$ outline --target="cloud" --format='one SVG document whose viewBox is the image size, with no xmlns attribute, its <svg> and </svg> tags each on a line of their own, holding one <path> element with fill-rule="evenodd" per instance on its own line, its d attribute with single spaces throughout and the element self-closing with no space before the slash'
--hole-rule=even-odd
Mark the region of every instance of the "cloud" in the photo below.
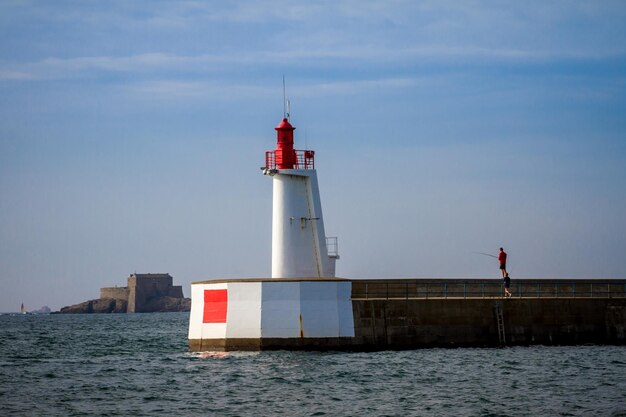
<svg viewBox="0 0 626 417">
<path fill-rule="evenodd" d="M 617 49 L 588 51 L 582 50 L 533 50 L 508 48 L 492 48 L 469 46 L 445 46 L 435 46 L 391 49 L 383 48 L 352 47 L 307 49 L 296 48 L 276 51 L 261 51 L 246 54 L 236 53 L 224 54 L 180 55 L 164 53 L 149 53 L 124 56 L 94 56 L 67 58 L 50 57 L 37 62 L 18 64 L 0 64 L 0 80 L 48 80 L 81 78 L 87 76 L 96 76 L 100 73 L 176 73 L 180 74 L 199 73 L 206 75 L 218 73 L 227 74 L 232 67 L 245 65 L 256 68 L 280 66 L 284 68 L 299 67 L 304 65 L 319 66 L 331 65 L 337 69 L 348 66 L 372 64 L 378 67 L 394 66 L 400 64 L 448 63 L 499 62 L 532 63 L 565 60 L 583 60 L 622 59 L 626 57 L 626 51 Z"/>
<path fill-rule="evenodd" d="M 0 80 L 22 80 L 20 81 L 29 80 L 33 80 L 37 78 L 33 76 L 33 75 L 27 72 L 4 70 L 0 72 Z"/>
<path fill-rule="evenodd" d="M 232 83 L 217 83 L 209 81 L 187 81 L 163 80 L 161 81 L 144 82 L 128 86 L 127 90 L 135 94 L 172 99 L 204 98 L 239 101 L 244 99 L 265 98 L 271 98 L 276 96 L 275 88 Z M 375 90 L 395 88 L 400 89 L 418 84 L 422 80 L 417 78 L 381 78 L 356 81 L 314 82 L 304 85 L 297 86 L 291 89 L 293 95 L 300 97 L 310 97 L 332 95 L 356 94 Z"/>
<path fill-rule="evenodd" d="M 46 69 L 60 72 L 71 71 L 98 70 L 113 71 L 136 71 L 144 69 L 157 68 L 164 68 L 189 64 L 193 60 L 207 60 L 206 56 L 193 58 L 159 53 L 148 53 L 131 56 L 121 57 L 99 56 L 101 57 L 80 57 L 67 59 L 53 58 L 47 58 L 39 64 Z"/>
<path fill-rule="evenodd" d="M 568 60 L 624 59 L 626 55 L 622 18 L 626 18 L 626 8 L 618 2 L 604 2 L 596 7 L 588 2 L 497 4 L 482 3 L 466 5 L 446 2 L 393 0 L 385 3 L 362 0 L 319 1 L 306 3 L 283 0 L 221 2 L 153 0 L 147 8 L 144 2 L 111 1 L 104 6 L 97 2 L 77 3 L 60 0 L 53 5 L 42 2 L 11 2 L 0 5 L 0 22 L 9 36 L 2 40 L 5 51 L 21 51 L 0 62 L 0 81 L 67 80 L 105 75 L 163 74 L 162 79 L 186 79 L 190 73 L 199 78 L 215 74 L 230 76 L 235 71 L 259 72 L 268 69 L 273 72 L 300 71 L 304 69 L 331 68 L 336 72 L 362 66 L 393 70 L 399 67 L 413 68 L 427 64 L 496 64 L 501 63 L 530 64 Z"/>
<path fill-rule="evenodd" d="M 306 97 L 332 95 L 355 94 L 375 90 L 395 88 L 400 89 L 416 85 L 423 79 L 419 78 L 387 78 L 383 77 L 381 78 L 351 81 L 343 81 L 314 83 L 304 86 L 297 86 L 292 89 L 294 94 L 300 97 Z"/>
<path fill-rule="evenodd" d="M 128 56 L 97 56 L 66 58 L 50 57 L 34 63 L 16 64 L 5 64 L 4 68 L 0 68 L 0 79 L 11 80 L 41 80 L 70 79 L 103 72 L 116 73 L 144 73 L 158 71 L 183 71 L 201 66 L 206 67 L 218 63 L 224 62 L 224 58 L 210 55 L 188 56 L 175 55 L 162 53 L 147 53 Z"/>
<path fill-rule="evenodd" d="M 468 62 L 483 60 L 526 62 L 583 59 L 603 59 L 622 58 L 626 57 L 626 49 L 596 50 L 591 51 L 574 49 L 564 50 L 509 48 L 492 48 L 468 45 L 463 46 L 433 45 L 421 47 L 400 47 L 396 48 L 359 46 L 355 47 L 308 49 L 294 49 L 268 53 L 268 55 L 277 59 L 294 62 L 304 59 L 355 59 L 365 62 L 388 62 L 392 66 L 401 62 L 415 62 L 419 60 L 439 61 L 444 60 L 448 62 L 452 60 Z"/>
<path fill-rule="evenodd" d="M 257 97 L 268 97 L 275 96 L 276 92 L 272 89 L 260 87 L 252 85 L 244 85 L 233 83 L 218 83 L 210 81 L 190 81 L 168 80 L 143 82 L 130 85 L 127 88 L 131 93 L 163 98 L 172 99 L 206 98 L 210 99 L 219 98 L 222 100 L 231 100 L 235 101 Z"/>
</svg>

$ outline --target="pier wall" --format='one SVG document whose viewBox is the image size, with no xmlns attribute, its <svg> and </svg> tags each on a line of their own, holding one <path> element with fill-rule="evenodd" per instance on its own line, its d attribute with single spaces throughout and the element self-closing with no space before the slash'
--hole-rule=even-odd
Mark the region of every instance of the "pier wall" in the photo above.
<svg viewBox="0 0 626 417">
<path fill-rule="evenodd" d="M 481 347 L 485 346 L 609 344 L 626 345 L 626 280 L 557 280 L 539 279 L 515 280 L 511 287 L 513 297 L 504 299 L 501 279 L 389 279 L 385 280 L 350 280 L 354 333 L 348 337 L 318 337 L 301 332 L 299 336 L 284 336 L 243 334 L 238 336 L 189 335 L 189 347 L 191 351 L 212 350 L 354 350 L 358 351 L 439 347 Z M 250 280 L 206 281 L 192 284 L 192 288 L 215 284 L 221 282 L 240 283 L 243 293 L 245 286 L 267 281 L 277 286 L 282 285 L 276 280 L 256 279 Z M 192 304 L 197 303 L 197 309 L 207 309 L 207 299 L 192 295 Z M 229 310 L 228 317 L 234 318 L 239 307 L 232 303 L 233 316 Z"/>
<path fill-rule="evenodd" d="M 479 346 L 553 344 L 626 344 L 626 280 L 554 279 L 516 279 L 511 286 L 513 297 L 504 299 L 502 281 L 497 279 L 396 279 L 392 280 L 353 280 L 352 285 L 352 298 L 355 329 L 354 345 L 364 349 L 394 349 L 439 346 Z"/>
<path fill-rule="evenodd" d="M 364 349 L 395 349 L 439 346 L 443 347 L 551 344 L 626 344 L 626 299 L 602 299 L 598 298 L 576 299 L 522 299 L 501 300 L 483 299 L 420 299 L 398 300 L 353 300 L 355 331 L 354 345 Z M 505 340 L 500 340 L 497 316 L 497 308 L 501 309 Z"/>
</svg>

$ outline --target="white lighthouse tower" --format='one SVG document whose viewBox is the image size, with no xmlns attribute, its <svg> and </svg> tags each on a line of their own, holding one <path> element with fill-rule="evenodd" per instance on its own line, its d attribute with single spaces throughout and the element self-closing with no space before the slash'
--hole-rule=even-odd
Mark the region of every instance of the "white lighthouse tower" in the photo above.
<svg viewBox="0 0 626 417">
<path fill-rule="evenodd" d="M 276 128 L 277 134 L 277 146 L 275 150 L 266 152 L 266 165 L 263 169 L 264 174 L 272 177 L 273 183 L 272 250 L 272 278 L 320 278 L 335 277 L 335 262 L 339 258 L 336 238 L 326 238 L 316 172 L 314 163 L 315 152 L 311 150 L 294 150 L 294 128 L 285 117 Z"/>
</svg>

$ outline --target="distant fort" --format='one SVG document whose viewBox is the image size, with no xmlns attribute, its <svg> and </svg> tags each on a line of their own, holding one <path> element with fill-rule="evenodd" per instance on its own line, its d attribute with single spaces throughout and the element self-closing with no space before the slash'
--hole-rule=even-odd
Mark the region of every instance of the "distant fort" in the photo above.
<svg viewBox="0 0 626 417">
<path fill-rule="evenodd" d="M 182 286 L 173 286 L 173 278 L 169 273 L 141 274 L 134 273 L 127 278 L 127 287 L 105 287 L 100 289 L 100 299 L 91 300 L 75 305 L 61 308 L 60 313 L 134 313 L 155 312 L 190 311 L 190 299 L 183 297 Z"/>
<path fill-rule="evenodd" d="M 128 277 L 128 282 L 127 287 L 106 287 L 100 289 L 100 299 L 106 298 L 127 301 L 127 313 L 146 312 L 150 311 L 150 306 L 149 301 L 162 297 L 168 297 L 180 299 L 184 298 L 182 288 L 182 286 L 173 286 L 173 277 L 168 273 L 164 274 L 133 274 Z"/>
</svg>

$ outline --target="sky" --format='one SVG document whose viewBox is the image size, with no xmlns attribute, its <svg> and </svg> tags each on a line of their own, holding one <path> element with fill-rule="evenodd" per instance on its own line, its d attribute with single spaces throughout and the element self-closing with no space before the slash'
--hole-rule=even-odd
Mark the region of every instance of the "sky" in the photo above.
<svg viewBox="0 0 626 417">
<path fill-rule="evenodd" d="M 314 149 L 327 236 L 339 237 L 337 276 L 348 278 L 499 278 L 498 261 L 475 252 L 495 254 L 502 245 L 508 253 L 511 278 L 626 278 L 626 4 L 622 1 L 387 1 L 347 0 L 317 1 L 246 0 L 240 1 L 174 1 L 2 0 L 0 8 L 0 312 L 17 311 L 22 301 L 31 311 L 46 305 L 55 310 L 99 296 L 99 287 L 124 286 L 130 273 L 170 273 L 189 297 L 191 281 L 237 277 L 269 277 L 271 273 L 271 179 L 261 174 L 265 151 L 275 149 L 275 127 L 283 117 L 283 75 L 298 149 Z"/>
</svg>

